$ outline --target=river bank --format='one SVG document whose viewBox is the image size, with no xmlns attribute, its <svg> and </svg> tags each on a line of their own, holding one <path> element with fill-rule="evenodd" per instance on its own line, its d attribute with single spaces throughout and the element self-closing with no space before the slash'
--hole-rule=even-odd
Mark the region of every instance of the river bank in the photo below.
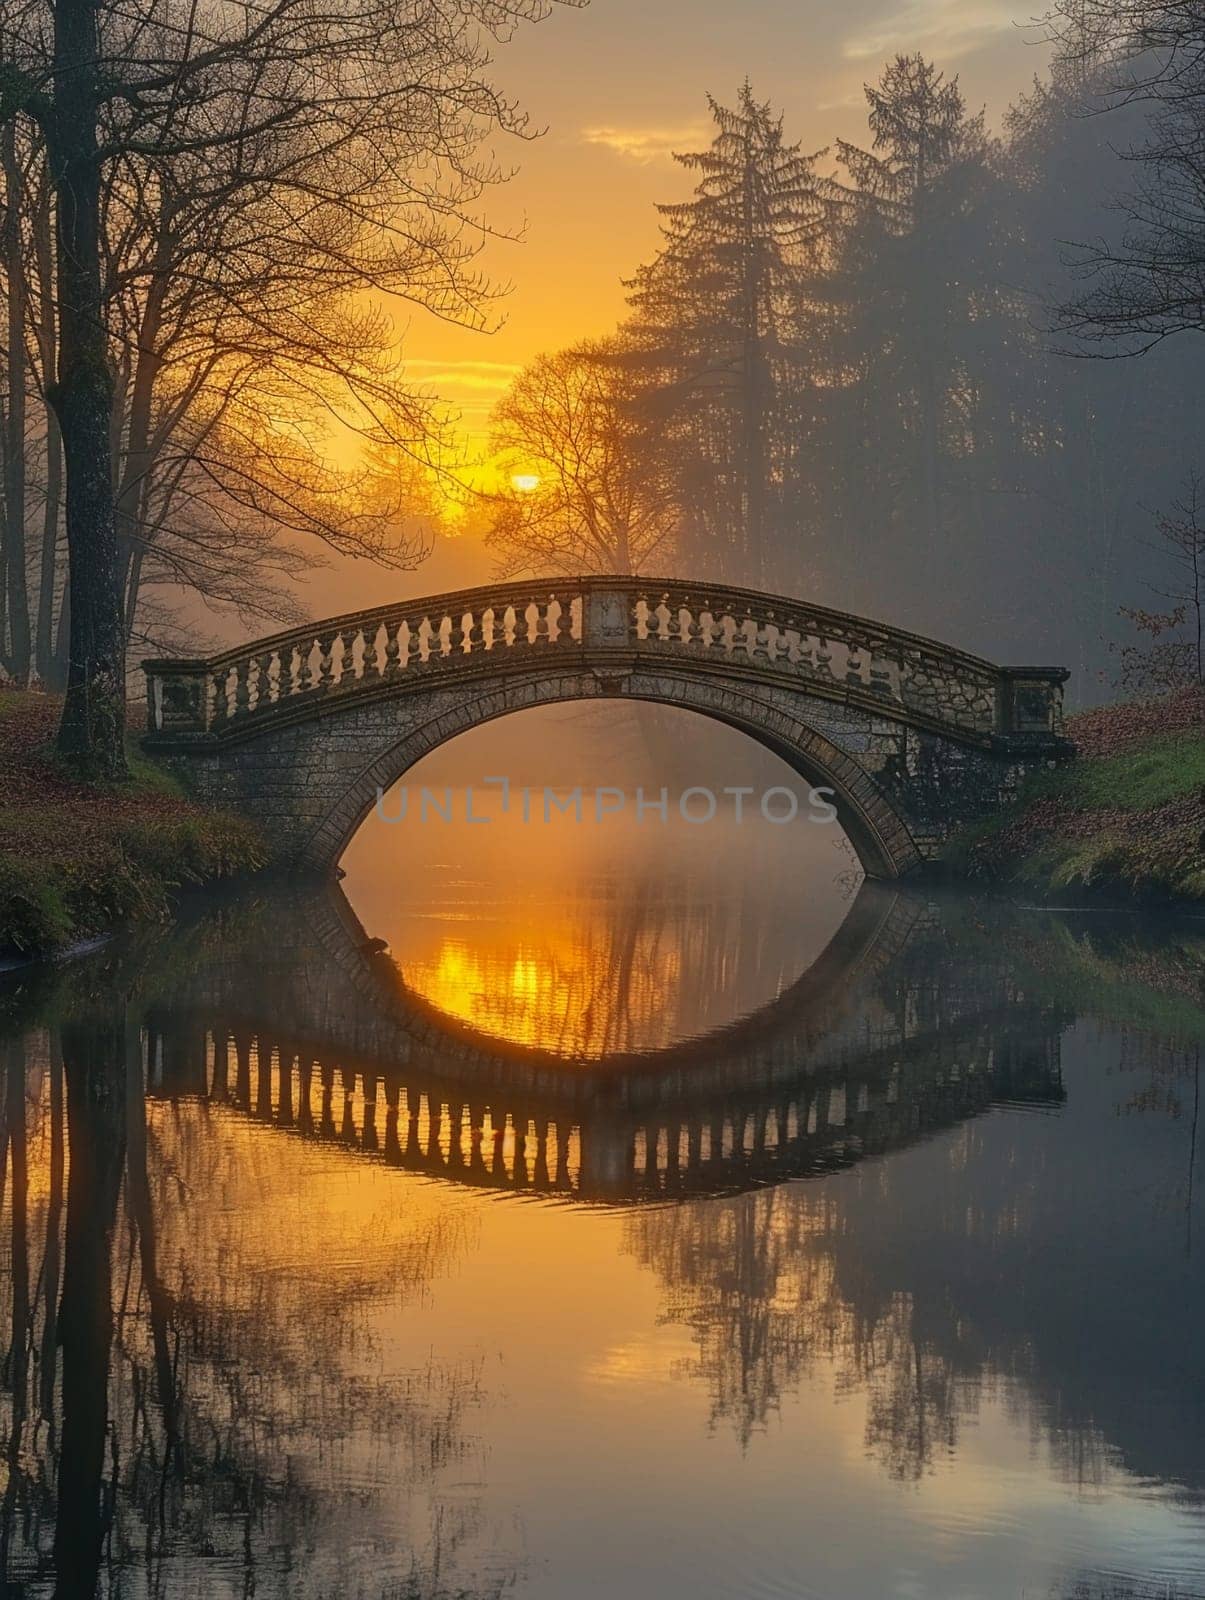
<svg viewBox="0 0 1205 1600">
<path fill-rule="evenodd" d="M 1088 900 L 1101 903 L 1165 902 L 1205 905 L 1205 692 L 1191 688 L 1152 700 L 1101 707 L 1068 719 L 1067 732 L 1077 746 L 1077 761 L 1031 779 L 1011 808 L 955 838 L 946 864 L 951 875 L 963 881 L 1016 889 L 1054 904 Z"/>
<path fill-rule="evenodd" d="M 189 799 L 171 777 L 131 749 L 129 782 L 110 787 L 79 783 L 58 763 L 52 747 L 61 703 L 56 697 L 25 691 L 0 691 L 0 958 L 56 954 L 130 920 L 166 917 L 174 894 L 183 887 L 230 878 L 263 866 L 266 856 L 257 829 L 245 820 L 206 808 Z"/>
</svg>

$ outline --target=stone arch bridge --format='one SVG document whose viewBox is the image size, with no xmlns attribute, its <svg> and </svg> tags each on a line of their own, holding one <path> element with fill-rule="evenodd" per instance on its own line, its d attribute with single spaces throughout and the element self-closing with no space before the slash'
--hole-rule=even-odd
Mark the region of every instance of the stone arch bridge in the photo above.
<svg viewBox="0 0 1205 1600">
<path fill-rule="evenodd" d="M 804 781 L 832 789 L 840 819 L 870 877 L 900 878 L 938 857 L 953 828 L 998 809 L 1029 770 L 1069 758 L 1072 748 L 1062 734 L 1063 668 L 1007 667 L 880 623 L 761 592 L 667 580 L 607 576 L 503 583 L 366 610 L 298 628 L 204 660 L 148 660 L 148 750 L 179 763 L 202 795 L 260 820 L 280 865 L 329 872 L 378 796 L 422 757 L 459 733 L 511 712 L 552 702 L 629 699 L 683 707 L 743 731 L 781 757 Z"/>
</svg>

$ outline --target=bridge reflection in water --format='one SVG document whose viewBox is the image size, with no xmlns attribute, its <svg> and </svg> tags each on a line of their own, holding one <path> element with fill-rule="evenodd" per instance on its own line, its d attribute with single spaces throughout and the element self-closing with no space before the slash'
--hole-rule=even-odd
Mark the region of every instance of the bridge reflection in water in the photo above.
<svg viewBox="0 0 1205 1600">
<path fill-rule="evenodd" d="M 7 1173 L 0 1315 L 15 1331 L 0 1387 L 8 1476 L 0 1512 L 0 1564 L 13 1595 L 171 1594 L 173 1600 L 328 1600 L 334 1593 L 464 1600 L 613 1594 L 639 1547 L 654 1592 L 733 1600 L 751 1593 L 890 1594 L 904 1572 L 934 1595 L 1193 1595 L 1205 1478 L 1198 1337 L 1205 1285 L 1192 1252 L 1199 1011 L 1124 999 L 1135 1028 L 1120 1054 L 1090 1022 L 1061 1035 L 1128 971 L 1154 969 L 1154 950 L 1079 942 L 1066 923 L 867 890 L 806 974 L 757 1013 L 662 1049 L 591 1059 L 506 1042 L 436 1009 L 373 946 L 337 891 L 291 892 L 215 905 L 177 929 L 27 980 L 0 998 Z M 1172 987 L 1199 982 L 1200 934 L 1163 951 Z M 999 1101 L 1058 1114 L 977 1116 Z M 490 1204 L 498 1192 L 575 1204 Z"/>
<path fill-rule="evenodd" d="M 386 1164 L 481 1187 L 618 1203 L 724 1193 L 837 1169 L 901 1146 L 1002 1100 L 1052 1106 L 1062 1101 L 1058 1039 L 1067 1015 L 1018 991 L 1004 964 L 989 959 L 968 968 L 964 951 L 941 968 L 942 920 L 935 906 L 867 885 L 818 961 L 771 1005 L 728 1026 L 660 1050 L 581 1060 L 492 1038 L 410 992 L 389 959 L 374 951 L 338 890 L 299 891 L 273 904 L 271 921 L 289 935 L 267 946 L 257 923 L 241 945 L 224 926 L 219 955 L 147 1012 L 147 1087 L 153 1097 L 201 1096 L 300 1138 L 333 1141 Z"/>
</svg>

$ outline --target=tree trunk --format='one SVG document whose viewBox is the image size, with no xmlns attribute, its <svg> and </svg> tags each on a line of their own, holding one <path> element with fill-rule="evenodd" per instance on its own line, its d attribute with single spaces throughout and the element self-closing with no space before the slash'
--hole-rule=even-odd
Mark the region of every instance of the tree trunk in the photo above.
<svg viewBox="0 0 1205 1600">
<path fill-rule="evenodd" d="M 5 196 L 2 255 L 7 286 L 8 403 L 5 418 L 4 463 L 4 556 L 8 621 L 8 670 L 15 683 L 22 688 L 28 683 L 31 663 L 31 635 L 26 563 L 25 518 L 26 325 L 25 284 L 21 221 L 24 184 L 17 152 L 15 119 L 0 127 L 0 167 L 3 171 Z"/>
<path fill-rule="evenodd" d="M 62 499 L 62 443 L 55 411 L 47 407 L 45 445 L 46 481 L 42 528 L 35 650 L 35 664 L 38 678 L 45 687 L 61 690 L 65 685 L 65 674 L 57 670 L 60 664 L 55 639 L 55 597 L 58 578 L 59 523 Z M 44 389 L 49 387 L 57 367 L 57 308 L 54 294 L 50 204 L 48 192 L 41 192 L 33 222 L 34 244 L 39 283 L 39 355 Z"/>
<path fill-rule="evenodd" d="M 60 317 L 58 379 L 50 394 L 62 434 L 66 489 L 66 528 L 71 605 L 66 699 L 58 740 L 59 751 L 82 777 L 112 780 L 126 776 L 124 635 L 110 440 L 113 386 L 103 315 L 100 238 L 100 168 L 97 146 L 96 0 L 55 0 L 55 98 L 50 149 L 57 216 L 57 262 Z"/>
<path fill-rule="evenodd" d="M 62 446 L 57 420 L 53 412 L 48 410 L 46 418 L 45 456 L 46 460 L 46 484 L 42 528 L 35 651 L 35 665 L 38 678 L 45 688 L 62 690 L 65 681 L 56 670 L 57 662 L 55 644 L 55 594 L 58 570 L 59 521 L 62 496 Z"/>
<path fill-rule="evenodd" d="M 59 691 L 65 690 L 67 682 L 71 612 L 69 580 L 64 586 L 54 648 L 54 654 L 49 683 Z"/>
</svg>

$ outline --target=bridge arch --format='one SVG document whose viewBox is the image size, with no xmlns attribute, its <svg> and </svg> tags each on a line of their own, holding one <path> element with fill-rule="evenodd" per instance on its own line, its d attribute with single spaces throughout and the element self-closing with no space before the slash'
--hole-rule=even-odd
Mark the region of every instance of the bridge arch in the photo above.
<svg viewBox="0 0 1205 1600">
<path fill-rule="evenodd" d="M 1062 668 L 1000 668 L 979 657 L 883 624 L 756 591 L 624 577 L 586 577 L 503 584 L 377 608 L 302 627 L 202 661 L 148 661 L 148 749 L 181 763 L 201 794 L 261 820 L 279 864 L 328 872 L 377 795 L 425 755 L 462 731 L 534 705 L 601 698 L 642 700 L 691 710 L 740 730 L 775 753 L 809 783 L 833 789 L 839 815 L 870 876 L 896 878 L 937 856 L 951 830 L 1005 803 L 1027 770 L 1065 759 L 1072 751 L 1061 730 Z"/>
<path fill-rule="evenodd" d="M 855 761 L 804 719 L 769 709 L 756 698 L 735 688 L 662 673 L 654 680 L 638 673 L 611 684 L 589 670 L 571 675 L 557 669 L 546 676 L 468 687 L 452 708 L 408 731 L 351 779 L 300 848 L 304 863 L 323 871 L 336 863 L 381 793 L 391 787 L 422 759 L 458 735 L 486 723 L 539 706 L 606 699 L 633 699 L 692 712 L 736 729 L 781 758 L 805 783 L 831 789 L 839 820 L 869 877 L 897 879 L 916 869 L 923 859 L 903 817 Z"/>
</svg>

